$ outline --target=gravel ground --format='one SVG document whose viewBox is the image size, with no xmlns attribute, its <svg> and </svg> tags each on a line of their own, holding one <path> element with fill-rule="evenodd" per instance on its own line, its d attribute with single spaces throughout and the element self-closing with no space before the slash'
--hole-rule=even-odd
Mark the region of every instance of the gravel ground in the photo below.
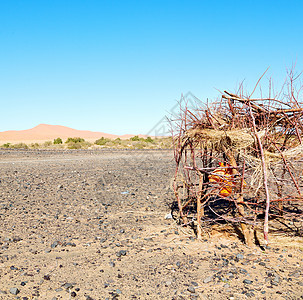
<svg viewBox="0 0 303 300">
<path fill-rule="evenodd" d="M 175 165 L 171 151 L 82 151 L 46 151 L 0 150 L 0 299 L 191 299 L 303 299 L 303 246 L 294 247 L 292 243 L 276 243 L 265 251 L 257 247 L 252 249 L 248 248 L 234 235 L 227 236 L 217 231 L 201 242 L 196 240 L 189 229 L 179 227 L 173 219 L 164 219 L 170 211 L 169 204 L 175 199 L 170 187 Z"/>
</svg>

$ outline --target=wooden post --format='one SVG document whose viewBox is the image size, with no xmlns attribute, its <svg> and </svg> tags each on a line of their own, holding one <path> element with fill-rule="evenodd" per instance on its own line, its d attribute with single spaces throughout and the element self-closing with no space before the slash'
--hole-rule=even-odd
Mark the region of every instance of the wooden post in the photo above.
<svg viewBox="0 0 303 300">
<path fill-rule="evenodd" d="M 240 224 L 245 241 L 246 244 L 250 247 L 252 247 L 254 243 L 253 242 L 254 235 L 252 226 L 247 224 L 243 222 L 240 222 Z M 231 166 L 235 168 L 232 169 L 232 175 L 238 175 L 239 173 L 237 170 L 237 164 L 233 154 L 232 151 L 223 146 L 223 149 L 228 159 Z M 242 205 L 243 201 L 243 197 L 241 194 L 237 194 L 236 199 L 239 214 L 243 217 L 245 217 L 245 215 L 244 206 Z"/>
<path fill-rule="evenodd" d="M 199 174 L 199 185 L 197 195 L 197 238 L 200 239 L 202 238 L 201 218 L 204 216 L 204 208 L 205 207 L 201 206 L 201 199 L 203 190 L 203 174 Z"/>
</svg>

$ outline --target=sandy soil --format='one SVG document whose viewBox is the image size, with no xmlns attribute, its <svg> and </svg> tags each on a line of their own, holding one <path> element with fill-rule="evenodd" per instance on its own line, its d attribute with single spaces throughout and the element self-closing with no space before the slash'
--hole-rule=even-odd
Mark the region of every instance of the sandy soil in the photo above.
<svg viewBox="0 0 303 300">
<path fill-rule="evenodd" d="M 303 299 L 303 283 L 302 274 L 303 254 L 300 242 L 293 243 L 277 238 L 270 249 L 248 248 L 233 234 L 227 236 L 216 230 L 212 237 L 206 236 L 204 241 L 197 241 L 189 229 L 179 227 L 173 219 L 164 219 L 170 211 L 169 204 L 175 199 L 169 185 L 174 171 L 174 161 L 170 151 L 42 151 L 0 150 L 0 299 L 176 299 Z"/>
</svg>

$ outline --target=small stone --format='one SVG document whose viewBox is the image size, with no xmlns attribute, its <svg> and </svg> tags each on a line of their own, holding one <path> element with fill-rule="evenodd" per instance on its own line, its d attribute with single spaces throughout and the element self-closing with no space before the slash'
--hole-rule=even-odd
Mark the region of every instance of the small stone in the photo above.
<svg viewBox="0 0 303 300">
<path fill-rule="evenodd" d="M 213 277 L 211 276 L 206 277 L 203 281 L 204 283 L 208 283 L 212 281 Z"/>
<path fill-rule="evenodd" d="M 236 258 L 239 259 L 244 259 L 244 258 L 243 254 L 239 254 L 241 253 L 237 254 Z"/>
<path fill-rule="evenodd" d="M 243 282 L 245 284 L 252 284 L 253 282 L 253 281 L 246 279 L 244 279 Z"/>
<path fill-rule="evenodd" d="M 16 236 L 17 237 L 13 237 L 12 241 L 14 242 L 18 242 L 22 240 L 21 238 Z"/>
<path fill-rule="evenodd" d="M 115 267 L 115 263 L 114 262 L 110 262 L 109 264 L 111 267 Z"/>
<path fill-rule="evenodd" d="M 58 246 L 59 242 L 60 241 L 55 241 L 51 244 L 51 248 L 54 248 Z"/>
<path fill-rule="evenodd" d="M 227 266 L 229 263 L 230 262 L 226 259 L 223 259 L 223 266 Z"/>
<path fill-rule="evenodd" d="M 21 286 L 25 286 L 26 284 L 26 282 L 21 282 Z"/>
<path fill-rule="evenodd" d="M 300 277 L 300 272 L 298 271 L 296 271 L 289 274 L 290 277 L 295 277 L 296 278 Z"/>
<path fill-rule="evenodd" d="M 50 280 L 50 276 L 48 275 L 44 275 L 43 279 L 46 280 Z"/>
<path fill-rule="evenodd" d="M 194 293 L 195 293 L 195 288 L 193 286 L 189 286 L 187 289 L 189 292 Z"/>
<path fill-rule="evenodd" d="M 73 287 L 73 284 L 71 283 L 66 283 L 62 285 L 63 288 L 68 289 Z"/>
<path fill-rule="evenodd" d="M 275 274 L 273 273 L 275 272 L 269 271 L 265 273 L 268 275 L 266 276 L 270 277 L 274 277 Z"/>
<path fill-rule="evenodd" d="M 198 283 L 196 282 L 192 282 L 190 283 L 194 286 L 198 286 Z"/>
<path fill-rule="evenodd" d="M 77 293 L 76 295 L 76 292 L 72 291 L 74 292 L 71 292 L 70 296 L 71 294 L 71 297 L 76 297 Z"/>
<path fill-rule="evenodd" d="M 166 287 L 170 286 L 172 283 L 171 281 L 166 281 L 165 284 Z"/>
<path fill-rule="evenodd" d="M 225 283 L 228 283 L 228 279 L 224 278 L 221 278 L 221 281 Z"/>
<path fill-rule="evenodd" d="M 56 292 L 60 292 L 64 289 L 60 288 L 55 289 Z"/>
<path fill-rule="evenodd" d="M 76 244 L 74 243 L 69 242 L 65 244 L 67 245 L 65 246 L 69 246 L 76 247 Z"/>
<path fill-rule="evenodd" d="M 168 220 L 166 219 L 172 219 L 173 218 L 171 213 L 169 213 L 165 215 L 164 219 Z"/>
<path fill-rule="evenodd" d="M 120 289 L 116 289 L 116 293 L 119 294 L 121 294 L 122 293 Z"/>
<path fill-rule="evenodd" d="M 11 288 L 10 291 L 11 294 L 16 295 L 20 292 L 18 288 Z"/>
<path fill-rule="evenodd" d="M 247 295 L 245 296 L 250 297 L 254 297 L 255 295 L 253 292 L 249 292 L 245 294 Z"/>
</svg>

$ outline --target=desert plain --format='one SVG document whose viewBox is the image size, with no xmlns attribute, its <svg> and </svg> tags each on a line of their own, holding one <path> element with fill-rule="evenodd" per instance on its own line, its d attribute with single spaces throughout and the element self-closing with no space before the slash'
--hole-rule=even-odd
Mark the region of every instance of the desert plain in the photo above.
<svg viewBox="0 0 303 300">
<path fill-rule="evenodd" d="M 202 241 L 196 239 L 192 229 L 180 226 L 170 214 L 174 196 L 171 186 L 175 165 L 172 150 L 19 150 L 1 149 L 0 154 L 0 299 L 142 299 L 303 299 L 303 255 L 302 238 L 280 236 L 272 237 L 269 247 L 265 249 L 258 246 L 249 249 L 236 233 L 216 230 L 206 233 Z"/>
</svg>

